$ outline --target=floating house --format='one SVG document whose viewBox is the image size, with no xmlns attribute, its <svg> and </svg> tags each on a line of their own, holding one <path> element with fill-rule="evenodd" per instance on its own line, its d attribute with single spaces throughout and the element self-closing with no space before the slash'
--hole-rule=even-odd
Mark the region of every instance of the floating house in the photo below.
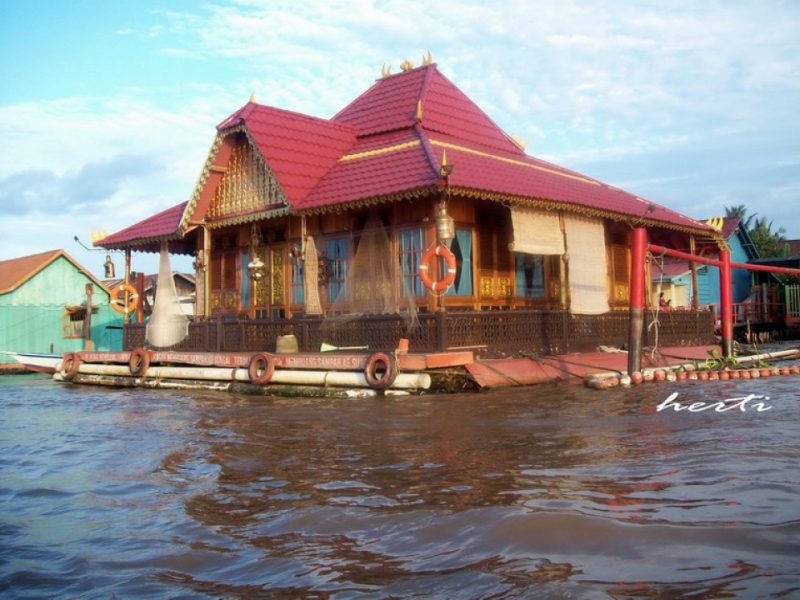
<svg viewBox="0 0 800 600">
<path fill-rule="evenodd" d="M 0 262 L 0 351 L 57 354 L 88 349 L 111 351 L 122 349 L 122 321 L 119 314 L 111 310 L 109 303 L 109 293 L 95 277 L 63 250 L 50 251 Z"/>
<path fill-rule="evenodd" d="M 280 336 L 295 335 L 301 350 L 318 351 L 321 345 L 392 349 L 404 337 L 416 351 L 470 350 L 481 356 L 560 352 L 627 342 L 632 229 L 646 227 L 650 242 L 680 249 L 718 247 L 722 238 L 713 227 L 580 173 L 528 155 L 520 143 L 504 131 L 428 59 L 417 69 L 406 61 L 398 74 L 387 73 L 329 120 L 249 102 L 221 121 L 190 199 L 94 243 L 101 247 L 126 251 L 129 266 L 133 252 L 157 252 L 161 248 L 195 257 L 197 287 L 195 316 L 178 350 L 243 351 L 273 350 Z M 660 319 L 662 343 L 694 344 L 712 341 L 713 320 L 706 311 L 678 311 Z M 129 349 L 145 346 L 144 324 L 126 324 L 124 346 Z"/>
</svg>

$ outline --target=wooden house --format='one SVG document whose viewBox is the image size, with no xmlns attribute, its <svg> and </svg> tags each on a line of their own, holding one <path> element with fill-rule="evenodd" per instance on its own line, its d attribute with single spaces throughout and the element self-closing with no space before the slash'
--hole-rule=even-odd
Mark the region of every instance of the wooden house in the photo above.
<svg viewBox="0 0 800 600">
<path fill-rule="evenodd" d="M 120 350 L 122 345 L 121 319 L 118 313 L 113 312 L 109 304 L 109 293 L 97 279 L 63 250 L 50 251 L 0 262 L 0 350 L 33 353 L 65 353 L 92 348 L 102 351 Z"/>
<path fill-rule="evenodd" d="M 194 254 L 197 271 L 197 315 L 184 348 L 249 349 L 271 345 L 278 334 L 293 333 L 311 350 L 322 341 L 386 347 L 405 336 L 419 349 L 466 347 L 491 353 L 565 350 L 578 344 L 619 343 L 627 337 L 631 227 L 647 226 L 650 241 L 688 250 L 690 237 L 713 244 L 718 234 L 706 224 L 569 169 L 532 157 L 431 63 L 413 69 L 407 62 L 400 73 L 383 77 L 329 120 L 249 102 L 222 121 L 190 199 L 95 243 L 106 248 L 153 252 L 165 241 L 172 252 Z M 387 241 L 371 254 L 390 257 L 388 278 L 364 280 L 364 267 L 358 256 L 367 228 L 372 228 L 379 222 Z M 704 317 L 691 314 L 674 327 L 682 341 L 707 341 L 709 326 Z M 332 314 L 359 313 L 358 322 L 321 327 Z M 409 308 L 417 311 L 416 330 L 409 333 L 396 323 Z M 126 332 L 126 347 L 142 345 L 142 331 L 132 324 Z M 448 248 L 452 265 L 426 253 L 440 243 Z M 381 310 L 362 310 L 363 303 L 377 297 L 387 300 Z M 436 282 L 449 277 L 453 282 L 443 291 L 426 287 L 426 279 Z"/>
</svg>

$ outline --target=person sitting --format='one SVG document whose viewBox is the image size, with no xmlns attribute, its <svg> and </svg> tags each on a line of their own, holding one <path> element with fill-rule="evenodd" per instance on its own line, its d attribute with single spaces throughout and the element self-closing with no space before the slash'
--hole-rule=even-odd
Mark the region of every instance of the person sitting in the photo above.
<svg viewBox="0 0 800 600">
<path fill-rule="evenodd" d="M 661 292 L 659 296 L 659 307 L 663 309 L 666 309 L 670 308 L 671 299 L 669 300 L 665 299 L 664 294 L 664 292 Z"/>
</svg>

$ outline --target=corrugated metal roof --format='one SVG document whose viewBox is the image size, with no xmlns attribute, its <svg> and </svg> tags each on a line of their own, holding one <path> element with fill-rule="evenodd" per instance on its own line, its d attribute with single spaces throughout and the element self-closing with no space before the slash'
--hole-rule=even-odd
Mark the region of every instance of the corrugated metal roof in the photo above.
<svg viewBox="0 0 800 600">
<path fill-rule="evenodd" d="M 0 294 L 9 293 L 18 288 L 57 259 L 63 257 L 71 263 L 87 277 L 97 284 L 100 289 L 105 291 L 103 283 L 62 249 L 58 249 L 8 260 L 0 261 Z"/>
</svg>

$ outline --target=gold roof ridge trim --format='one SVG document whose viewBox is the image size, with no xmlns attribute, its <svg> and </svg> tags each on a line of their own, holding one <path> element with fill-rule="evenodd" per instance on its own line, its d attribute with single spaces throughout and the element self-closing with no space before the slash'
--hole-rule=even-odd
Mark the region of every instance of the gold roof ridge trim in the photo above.
<svg viewBox="0 0 800 600">
<path fill-rule="evenodd" d="M 334 204 L 305 208 L 299 208 L 292 211 L 292 214 L 303 215 L 325 214 L 331 212 L 340 213 L 348 210 L 403 200 L 420 198 L 430 194 L 436 193 L 437 189 L 434 185 L 424 185 L 407 190 L 380 195 Z"/>
<path fill-rule="evenodd" d="M 553 210 L 562 210 L 582 214 L 589 217 L 607 218 L 619 222 L 634 222 L 655 227 L 688 233 L 700 234 L 711 239 L 718 239 L 718 235 L 713 232 L 682 225 L 647 218 L 641 219 L 633 215 L 628 215 L 611 211 L 606 209 L 600 209 L 568 202 L 535 197 L 493 192 L 471 188 L 453 187 L 451 193 L 457 196 L 503 202 Z"/>
<path fill-rule="evenodd" d="M 421 140 L 413 140 L 411 141 L 362 152 L 344 155 L 339 160 L 339 162 L 345 162 L 389 153 L 403 150 L 421 145 Z"/>
<path fill-rule="evenodd" d="M 227 134 L 223 135 L 218 132 L 215 136 L 214 140 L 208 153 L 202 170 L 194 187 L 192 195 L 187 203 L 178 225 L 178 231 L 183 232 L 188 228 L 191 215 L 192 215 L 199 199 L 202 189 L 207 181 L 217 154 L 224 138 Z"/>
<path fill-rule="evenodd" d="M 565 173 L 560 171 L 522 161 L 501 156 L 446 142 L 431 139 L 430 143 L 435 146 L 463 152 L 474 155 L 489 158 L 510 164 L 513 164 L 545 172 L 598 186 L 603 186 L 600 182 L 586 177 Z"/>
</svg>

